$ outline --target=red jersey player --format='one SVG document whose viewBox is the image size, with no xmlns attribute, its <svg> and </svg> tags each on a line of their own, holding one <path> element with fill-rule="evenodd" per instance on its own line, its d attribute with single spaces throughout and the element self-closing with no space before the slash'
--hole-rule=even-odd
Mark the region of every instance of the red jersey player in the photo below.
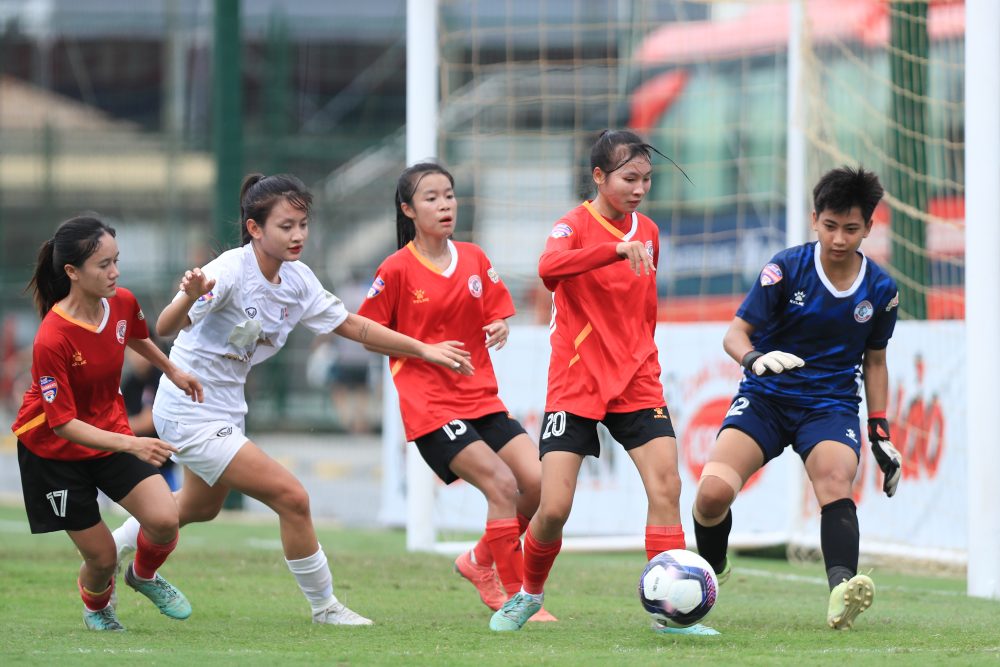
<svg viewBox="0 0 1000 667">
<path fill-rule="evenodd" d="M 680 483 L 675 435 L 664 399 L 654 335 L 657 305 L 655 271 L 659 250 L 659 233 L 654 221 L 635 211 L 651 187 L 651 146 L 630 131 L 604 131 L 591 149 L 591 168 L 598 195 L 567 213 L 552 229 L 539 263 L 539 276 L 554 294 L 547 398 L 540 447 L 543 471 L 540 504 L 525 535 L 523 589 L 492 616 L 490 627 L 496 631 L 517 631 L 542 603 L 544 584 L 561 546 L 562 530 L 571 510 L 578 474 L 585 456 L 600 455 L 596 425 L 601 421 L 623 446 L 640 472 L 648 501 L 645 542 L 648 559 L 665 550 L 686 547 L 679 511 Z M 701 625 L 694 632 L 709 631 Z"/>
<path fill-rule="evenodd" d="M 138 518 L 142 526 L 139 547 L 125 577 L 126 583 L 153 601 L 163 614 L 176 619 L 188 618 L 192 608 L 183 595 L 156 572 L 177 544 L 179 510 L 158 468 L 176 449 L 159 439 L 132 435 L 119 389 L 125 346 L 132 348 L 164 372 L 165 376 L 196 401 L 202 398 L 201 384 L 192 376 L 178 369 L 148 338 L 148 328 L 134 295 L 118 286 L 118 252 L 114 230 L 95 218 L 82 217 L 66 220 L 41 248 L 32 283 L 36 304 L 43 319 L 33 344 L 32 381 L 12 428 L 16 437 L 23 494 L 31 532 L 41 533 L 65 530 L 83 557 L 78 581 L 86 627 L 95 630 L 123 630 L 111 604 L 117 551 L 109 529 L 101 518 L 97 501 L 98 488 Z"/>
<path fill-rule="evenodd" d="M 459 376 L 419 360 L 390 358 L 390 370 L 399 395 L 406 438 L 414 442 L 425 461 L 445 484 L 461 478 L 483 492 L 488 504 L 486 531 L 473 550 L 458 557 L 455 568 L 476 586 L 484 603 L 496 611 L 521 588 L 522 569 L 520 536 L 537 506 L 540 481 L 538 450 L 519 423 L 511 417 L 500 399 L 488 349 L 502 349 L 510 332 L 506 322 L 515 312 L 510 294 L 485 253 L 475 244 L 451 241 L 458 210 L 452 175 L 440 165 L 422 162 L 403 171 L 395 191 L 398 251 L 383 261 L 359 313 L 410 336 L 426 340 L 454 339 L 463 343 L 477 372 L 470 376 Z M 534 620 L 556 620 L 543 610 L 535 609 Z"/>
</svg>

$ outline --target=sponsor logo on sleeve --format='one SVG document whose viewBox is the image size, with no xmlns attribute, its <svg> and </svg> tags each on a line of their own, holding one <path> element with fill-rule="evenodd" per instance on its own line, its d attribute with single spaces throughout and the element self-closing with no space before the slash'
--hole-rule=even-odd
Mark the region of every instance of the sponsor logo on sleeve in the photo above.
<svg viewBox="0 0 1000 667">
<path fill-rule="evenodd" d="M 39 387 L 45 402 L 52 403 L 56 397 L 57 393 L 57 384 L 55 379 L 50 376 L 41 376 L 39 379 Z"/>
<path fill-rule="evenodd" d="M 125 344 L 125 337 L 127 329 L 127 324 L 125 320 L 119 320 L 116 325 L 116 329 L 115 329 L 117 341 L 121 344 Z"/>
<path fill-rule="evenodd" d="M 377 275 L 374 280 L 367 294 L 367 298 L 372 298 L 376 296 L 382 292 L 385 287 L 385 283 L 381 276 Z"/>
<path fill-rule="evenodd" d="M 760 285 L 765 287 L 776 284 L 783 279 L 783 273 L 779 265 L 772 263 L 768 263 L 762 270 L 760 276 Z"/>
<path fill-rule="evenodd" d="M 258 311 L 257 307 L 249 306 L 244 309 L 248 317 L 252 319 L 256 317 Z"/>
<path fill-rule="evenodd" d="M 645 243 L 645 248 L 647 253 L 650 258 L 654 258 L 654 249 L 653 244 L 651 240 L 647 240 Z"/>
<path fill-rule="evenodd" d="M 140 309 L 138 312 L 138 318 L 141 322 L 142 321 L 145 319 L 143 311 Z"/>
<path fill-rule="evenodd" d="M 471 275 L 468 281 L 468 287 L 471 294 L 476 298 L 481 298 L 483 289 L 481 278 L 477 275 Z"/>
<path fill-rule="evenodd" d="M 559 223 L 554 226 L 550 235 L 553 238 L 563 238 L 571 236 L 575 231 L 566 223 Z"/>
<path fill-rule="evenodd" d="M 197 302 L 206 302 L 210 301 L 215 298 L 213 291 L 209 291 L 197 299 Z"/>
<path fill-rule="evenodd" d="M 873 314 L 874 310 L 873 306 L 868 300 L 864 300 L 857 305 L 854 311 L 854 319 L 859 323 L 864 323 L 870 320 Z"/>
<path fill-rule="evenodd" d="M 492 266 L 488 268 L 487 274 L 492 283 L 496 284 L 500 282 L 500 278 L 496 270 Z"/>
</svg>

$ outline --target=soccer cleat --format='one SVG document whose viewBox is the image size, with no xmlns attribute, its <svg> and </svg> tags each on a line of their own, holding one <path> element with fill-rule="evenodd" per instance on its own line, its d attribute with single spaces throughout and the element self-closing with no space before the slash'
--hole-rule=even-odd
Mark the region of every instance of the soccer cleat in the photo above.
<svg viewBox="0 0 1000 667">
<path fill-rule="evenodd" d="M 652 625 L 653 631 L 659 634 L 694 635 L 706 636 L 719 635 L 718 631 L 708 626 L 701 624 L 696 624 L 682 628 L 667 626 L 658 622 L 654 621 Z"/>
<path fill-rule="evenodd" d="M 314 612 L 312 617 L 313 623 L 336 625 L 352 625 L 356 626 L 373 625 L 373 621 L 358 614 L 347 607 L 338 601 L 317 612 Z"/>
<path fill-rule="evenodd" d="M 542 603 L 541 595 L 537 596 L 519 592 L 504 604 L 491 618 L 489 626 L 491 630 L 500 632 L 520 630 L 527 621 L 541 609 Z"/>
<path fill-rule="evenodd" d="M 857 574 L 849 580 L 842 581 L 830 593 L 827 622 L 832 629 L 848 629 L 852 627 L 855 618 L 872 605 L 875 592 L 875 587 L 871 578 L 863 574 Z"/>
<path fill-rule="evenodd" d="M 120 623 L 116 615 L 115 609 L 109 604 L 104 609 L 97 611 L 91 611 L 84 605 L 83 618 L 85 624 L 88 629 L 98 631 L 125 631 L 125 627 Z"/>
<path fill-rule="evenodd" d="M 725 565 L 722 571 L 716 574 L 716 576 L 718 583 L 720 586 L 725 583 L 730 579 L 732 572 L 731 565 L 727 557 Z"/>
<path fill-rule="evenodd" d="M 188 618 L 192 612 L 192 607 L 182 592 L 177 589 L 158 574 L 151 580 L 141 580 L 135 576 L 132 564 L 125 571 L 124 580 L 127 585 L 151 600 L 161 613 L 175 619 L 182 620 Z"/>
<path fill-rule="evenodd" d="M 559 620 L 542 606 L 534 615 L 529 618 L 529 622 L 555 622 Z"/>
<path fill-rule="evenodd" d="M 485 566 L 474 563 L 471 558 L 471 552 L 467 551 L 459 555 L 455 561 L 454 570 L 475 586 L 483 603 L 496 612 L 506 603 L 508 597 L 495 570 L 492 566 Z"/>
</svg>

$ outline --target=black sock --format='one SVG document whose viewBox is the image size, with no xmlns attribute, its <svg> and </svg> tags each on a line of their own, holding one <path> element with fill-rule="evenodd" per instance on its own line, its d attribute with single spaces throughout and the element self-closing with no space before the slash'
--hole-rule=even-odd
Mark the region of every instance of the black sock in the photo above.
<svg viewBox="0 0 1000 667">
<path fill-rule="evenodd" d="M 821 510 L 821 547 L 827 572 L 829 584 L 831 590 L 838 584 L 853 577 L 857 572 L 859 553 L 859 526 L 856 505 L 850 498 L 842 498 L 823 506 Z"/>
<path fill-rule="evenodd" d="M 724 520 L 715 526 L 708 527 L 701 525 L 695 518 L 694 523 L 696 541 L 699 554 L 711 565 L 718 575 L 725 568 L 727 560 L 728 538 L 732 528 L 732 512 L 730 508 Z"/>
</svg>

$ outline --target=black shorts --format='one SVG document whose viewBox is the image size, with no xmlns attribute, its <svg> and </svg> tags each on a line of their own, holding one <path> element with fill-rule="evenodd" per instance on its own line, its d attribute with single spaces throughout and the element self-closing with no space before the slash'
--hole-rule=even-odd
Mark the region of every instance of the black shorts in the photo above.
<svg viewBox="0 0 1000 667">
<path fill-rule="evenodd" d="M 33 453 L 18 440 L 17 446 L 22 488 L 26 511 L 32 533 L 85 530 L 102 521 L 96 496 L 99 488 L 115 503 L 125 497 L 142 481 L 148 477 L 160 474 L 158 469 L 130 454 L 116 453 L 100 458 L 77 461 L 68 461 L 42 458 Z"/>
<path fill-rule="evenodd" d="M 542 434 L 539 441 L 540 457 L 551 451 L 565 451 L 581 455 L 599 457 L 600 443 L 596 426 L 599 422 L 605 425 L 614 439 L 622 445 L 626 451 L 645 444 L 657 437 L 676 437 L 666 405 L 624 413 L 607 413 L 601 420 L 586 418 L 564 411 L 544 413 Z"/>
<path fill-rule="evenodd" d="M 455 419 L 438 429 L 419 437 L 414 441 L 422 457 L 440 479 L 448 485 L 459 478 L 450 468 L 450 461 L 461 451 L 471 443 L 481 440 L 485 442 L 494 452 L 498 452 L 515 437 L 526 432 L 520 423 L 506 412 L 499 412 L 472 419 Z"/>
</svg>

